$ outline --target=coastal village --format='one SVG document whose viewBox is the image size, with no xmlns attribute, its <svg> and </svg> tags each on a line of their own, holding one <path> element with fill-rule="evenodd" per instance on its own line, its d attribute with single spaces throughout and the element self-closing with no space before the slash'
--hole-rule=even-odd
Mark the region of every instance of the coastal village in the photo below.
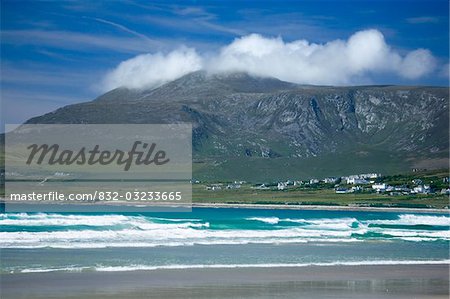
<svg viewBox="0 0 450 299">
<path fill-rule="evenodd" d="M 234 190 L 239 189 L 244 185 L 251 185 L 251 189 L 259 190 L 282 191 L 308 189 L 334 189 L 335 194 L 362 193 L 382 193 L 392 196 L 422 194 L 441 194 L 450 195 L 449 177 L 438 178 L 433 181 L 425 178 L 415 178 L 405 182 L 404 178 L 393 184 L 395 180 L 395 176 L 383 176 L 379 173 L 365 173 L 339 177 L 313 178 L 305 180 L 281 180 L 277 182 L 256 184 L 251 184 L 246 181 L 236 181 L 225 183 L 213 183 L 205 184 L 205 189 L 210 191 L 229 190 Z M 193 180 L 192 184 L 201 184 L 202 182 L 198 180 Z"/>
</svg>

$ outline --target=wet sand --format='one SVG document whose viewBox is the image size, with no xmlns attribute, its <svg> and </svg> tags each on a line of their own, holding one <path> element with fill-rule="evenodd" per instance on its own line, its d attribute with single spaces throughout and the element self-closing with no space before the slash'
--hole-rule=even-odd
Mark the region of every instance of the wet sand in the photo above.
<svg viewBox="0 0 450 299">
<path fill-rule="evenodd" d="M 14 298 L 281 298 L 449 298 L 449 264 L 441 265 L 387 265 L 365 266 L 320 266 L 277 268 L 190 269 L 118 272 L 99 272 L 65 273 L 61 272 L 6 274 L 1 275 L 1 299 Z"/>
</svg>

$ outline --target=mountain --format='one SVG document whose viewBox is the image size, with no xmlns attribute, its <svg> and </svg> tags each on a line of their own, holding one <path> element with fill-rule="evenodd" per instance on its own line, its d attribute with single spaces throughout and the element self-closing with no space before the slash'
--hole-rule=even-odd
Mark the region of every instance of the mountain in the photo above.
<svg viewBox="0 0 450 299">
<path fill-rule="evenodd" d="M 89 102 L 66 106 L 48 114 L 30 119 L 27 123 L 169 123 L 189 122 L 193 123 L 194 177 L 203 180 L 227 180 L 242 179 L 254 181 L 262 181 L 291 178 L 299 179 L 367 172 L 394 173 L 419 168 L 448 168 L 449 138 L 449 88 L 433 87 L 378 86 L 335 87 L 298 85 L 271 78 L 260 78 L 241 73 L 217 75 L 209 75 L 204 72 L 195 72 L 151 90 L 132 90 L 124 88 L 115 89 Z"/>
</svg>

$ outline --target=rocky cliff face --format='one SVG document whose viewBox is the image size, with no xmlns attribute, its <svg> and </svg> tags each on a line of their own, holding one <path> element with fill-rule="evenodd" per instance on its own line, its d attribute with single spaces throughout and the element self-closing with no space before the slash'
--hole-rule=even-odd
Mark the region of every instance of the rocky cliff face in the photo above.
<svg viewBox="0 0 450 299">
<path fill-rule="evenodd" d="M 301 175 L 311 176 L 329 173 L 348 172 L 362 169 L 392 172 L 407 169 L 422 161 L 441 161 L 440 165 L 445 166 L 449 145 L 448 111 L 449 97 L 448 88 L 384 86 L 334 87 L 302 86 L 267 78 L 255 78 L 245 74 L 211 75 L 197 71 L 153 90 L 139 90 L 117 89 L 107 93 L 90 102 L 67 106 L 45 115 L 31 119 L 27 123 L 165 123 L 192 122 L 194 127 L 193 140 L 195 162 L 200 163 L 198 168 L 194 167 L 199 176 L 213 179 L 241 177 L 250 178 L 239 174 L 242 165 L 249 169 L 249 173 L 265 173 L 260 178 Z M 309 172 L 304 169 L 307 165 L 321 165 L 319 173 L 315 167 Z M 333 156 L 342 160 L 342 164 L 326 162 Z M 394 159 L 399 167 L 391 168 Z M 284 170 L 290 169 L 291 174 L 286 174 Z M 266 170 L 261 172 L 262 164 Z M 297 166 L 303 169 L 295 171 Z"/>
</svg>

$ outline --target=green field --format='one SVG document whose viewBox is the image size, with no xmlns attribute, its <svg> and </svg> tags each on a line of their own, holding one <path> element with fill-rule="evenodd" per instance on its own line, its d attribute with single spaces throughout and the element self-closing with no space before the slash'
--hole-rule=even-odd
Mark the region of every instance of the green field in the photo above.
<svg viewBox="0 0 450 299">
<path fill-rule="evenodd" d="M 226 203 L 269 204 L 309 205 L 326 205 L 349 206 L 347 205 L 378 207 L 394 207 L 417 208 L 444 208 L 449 206 L 449 199 L 448 195 L 435 194 L 425 195 L 411 195 L 391 196 L 384 194 L 368 193 L 336 194 L 334 190 L 329 189 L 321 190 L 285 190 L 281 191 L 275 190 L 258 190 L 252 189 L 250 185 L 245 185 L 236 190 L 206 190 L 204 185 L 193 185 L 193 202 L 198 203 Z"/>
<path fill-rule="evenodd" d="M 221 190 L 207 190 L 206 187 L 210 184 L 193 184 L 193 202 L 198 203 L 224 203 L 269 204 L 310 205 L 360 206 L 379 207 L 429 208 L 445 208 L 450 206 L 449 199 L 449 195 L 444 194 L 440 194 L 440 190 L 448 187 L 448 182 L 444 182 L 444 178 L 448 178 L 449 174 L 448 169 L 441 170 L 427 171 L 415 173 L 387 176 L 378 179 L 378 180 L 390 185 L 396 186 L 401 185 L 411 188 L 415 185 L 412 180 L 419 179 L 425 184 L 430 185 L 436 192 L 432 194 L 389 195 L 388 193 L 378 193 L 366 191 L 353 193 L 341 194 L 335 194 L 334 185 L 324 184 L 307 185 L 300 187 L 289 186 L 287 190 L 277 190 L 276 185 L 272 185 L 269 190 L 263 190 L 255 189 L 255 184 L 244 184 L 238 189 L 226 189 L 227 184 L 224 182 Z M 349 185 L 341 184 L 340 187 L 350 187 Z"/>
</svg>

